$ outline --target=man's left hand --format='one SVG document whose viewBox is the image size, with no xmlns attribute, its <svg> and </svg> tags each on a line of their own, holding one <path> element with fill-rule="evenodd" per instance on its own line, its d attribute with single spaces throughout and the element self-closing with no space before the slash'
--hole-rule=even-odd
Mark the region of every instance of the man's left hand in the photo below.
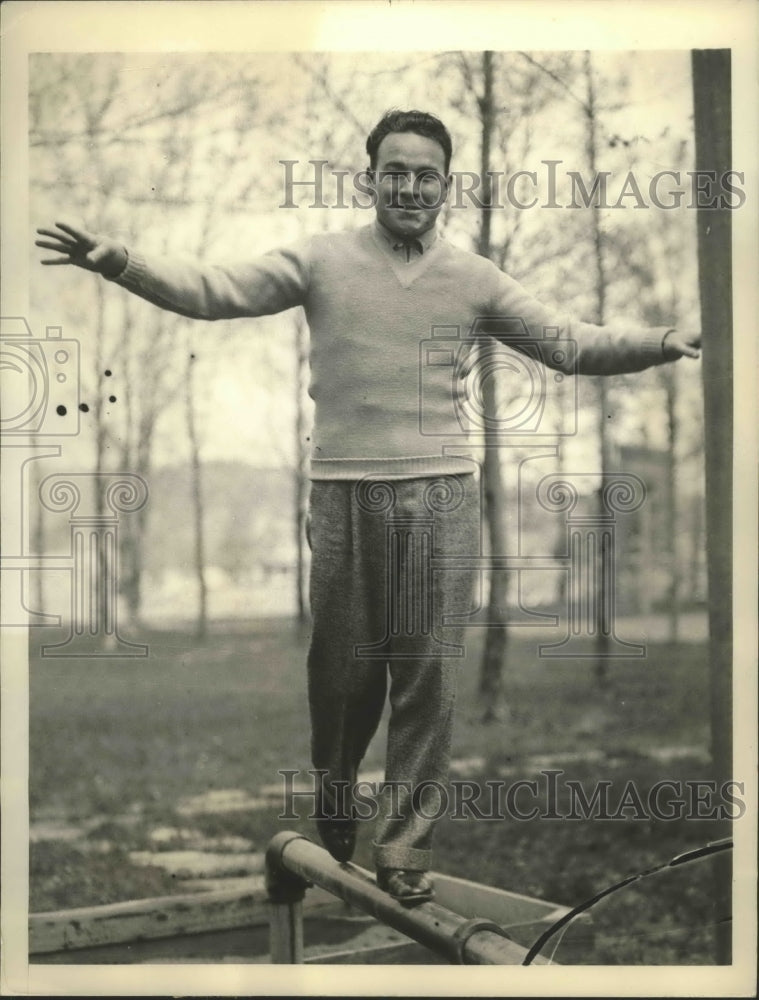
<svg viewBox="0 0 759 1000">
<path fill-rule="evenodd" d="M 675 330 L 670 330 L 665 334 L 662 347 L 663 353 L 666 361 L 674 361 L 684 356 L 696 359 L 700 357 L 701 336 L 699 332 L 683 332 Z"/>
</svg>

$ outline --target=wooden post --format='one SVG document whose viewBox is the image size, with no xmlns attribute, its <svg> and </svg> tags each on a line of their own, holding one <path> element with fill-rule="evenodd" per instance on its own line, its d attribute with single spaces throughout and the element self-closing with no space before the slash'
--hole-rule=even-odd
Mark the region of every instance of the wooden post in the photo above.
<svg viewBox="0 0 759 1000">
<path fill-rule="evenodd" d="M 288 870 L 281 863 L 282 851 L 294 836 L 297 840 L 298 835 L 288 834 L 274 837 L 267 848 L 266 857 L 266 882 L 270 911 L 270 958 L 272 964 L 302 964 L 304 960 L 303 925 L 303 900 L 306 889 L 310 884 L 307 880 Z"/>
<path fill-rule="evenodd" d="M 270 902 L 270 956 L 272 964 L 303 964 L 304 958 L 302 900 L 292 902 Z"/>
<path fill-rule="evenodd" d="M 701 193 L 697 217 L 700 302 L 703 337 L 708 591 L 709 599 L 711 738 L 713 776 L 720 788 L 732 775 L 732 462 L 733 454 L 731 212 L 719 203 L 719 183 L 712 192 Z M 711 176 L 722 178 L 731 167 L 731 99 L 730 50 L 696 50 L 692 54 L 696 158 L 696 171 L 711 171 Z M 720 859 L 716 866 L 715 917 L 724 921 L 730 912 L 730 874 L 728 864 Z M 718 923 L 718 962 L 729 965 L 731 959 L 730 923 Z"/>
</svg>

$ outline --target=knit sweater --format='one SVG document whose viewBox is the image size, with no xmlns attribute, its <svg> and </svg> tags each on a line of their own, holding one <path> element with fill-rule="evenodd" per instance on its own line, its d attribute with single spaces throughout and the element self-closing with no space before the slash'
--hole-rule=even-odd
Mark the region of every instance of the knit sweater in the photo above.
<svg viewBox="0 0 759 1000">
<path fill-rule="evenodd" d="M 567 374 L 610 374 L 636 371 L 664 362 L 662 343 L 667 328 L 615 329 L 574 321 L 547 308 L 487 259 L 456 248 L 439 236 L 423 254 L 401 263 L 374 224 L 357 230 L 315 235 L 293 246 L 272 251 L 251 261 L 224 265 L 210 265 L 129 251 L 126 268 L 114 281 L 158 306 L 192 318 L 211 320 L 272 314 L 303 305 L 311 333 L 309 391 L 315 402 L 311 473 L 313 479 L 358 479 L 368 476 L 412 477 L 473 471 L 471 460 L 450 454 L 450 446 L 464 442 L 466 407 L 462 407 L 461 361 L 481 336 L 495 337 L 524 357 L 523 368 L 542 364 Z"/>
</svg>

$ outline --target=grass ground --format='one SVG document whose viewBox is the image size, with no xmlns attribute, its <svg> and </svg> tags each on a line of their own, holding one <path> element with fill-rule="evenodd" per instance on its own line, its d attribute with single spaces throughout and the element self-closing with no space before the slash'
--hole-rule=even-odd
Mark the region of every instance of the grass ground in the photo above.
<svg viewBox="0 0 759 1000">
<path fill-rule="evenodd" d="M 161 868 L 133 866 L 127 852 L 146 849 L 151 828 L 187 825 L 176 809 L 183 797 L 234 788 L 255 797 L 262 786 L 279 783 L 278 769 L 306 769 L 309 765 L 304 665 L 308 634 L 287 621 L 264 621 L 231 630 L 217 628 L 203 644 L 180 632 L 150 634 L 148 660 L 30 660 L 30 802 L 32 822 L 91 820 L 86 843 L 45 840 L 31 845 L 30 910 L 38 911 L 183 891 L 183 886 Z M 545 814 L 546 768 L 564 771 L 558 781 L 576 780 L 589 792 L 598 780 L 608 781 L 613 812 L 628 781 L 633 780 L 645 803 L 650 787 L 663 779 L 679 782 L 708 779 L 708 683 L 705 650 L 697 644 L 651 645 L 645 659 L 613 661 L 608 690 L 600 692 L 590 664 L 538 658 L 529 639 L 512 639 L 505 676 L 509 702 L 502 721 L 484 726 L 476 686 L 480 637 L 475 633 L 462 666 L 454 756 L 482 759 L 469 764 L 473 779 L 538 780 L 536 800 Z M 615 881 L 724 834 L 724 825 L 708 818 L 665 821 L 649 815 L 629 819 L 632 807 L 615 819 L 441 819 L 435 865 L 444 871 L 571 906 Z M 577 962 L 712 962 L 713 886 L 704 863 L 649 879 L 608 899 L 594 944 L 582 946 Z M 274 806 L 192 816 L 192 827 L 209 836 L 243 836 L 260 850 L 283 824 Z M 384 734 L 381 730 L 369 750 L 367 769 L 382 767 Z M 361 830 L 356 861 L 370 868 L 370 827 Z M 310 820 L 283 823 L 314 836 Z"/>
</svg>

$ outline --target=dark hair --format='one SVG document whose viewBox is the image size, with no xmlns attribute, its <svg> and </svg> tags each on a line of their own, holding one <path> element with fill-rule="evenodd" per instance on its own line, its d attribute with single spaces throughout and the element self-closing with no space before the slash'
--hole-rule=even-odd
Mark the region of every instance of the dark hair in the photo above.
<svg viewBox="0 0 759 1000">
<path fill-rule="evenodd" d="M 431 139 L 439 143 L 445 153 L 445 170 L 448 171 L 452 155 L 452 143 L 450 135 L 442 121 L 432 114 L 417 110 L 402 111 L 394 109 L 386 112 L 370 133 L 366 142 L 366 150 L 369 155 L 371 169 L 375 168 L 380 144 L 387 135 L 393 133 L 414 133 Z"/>
</svg>

